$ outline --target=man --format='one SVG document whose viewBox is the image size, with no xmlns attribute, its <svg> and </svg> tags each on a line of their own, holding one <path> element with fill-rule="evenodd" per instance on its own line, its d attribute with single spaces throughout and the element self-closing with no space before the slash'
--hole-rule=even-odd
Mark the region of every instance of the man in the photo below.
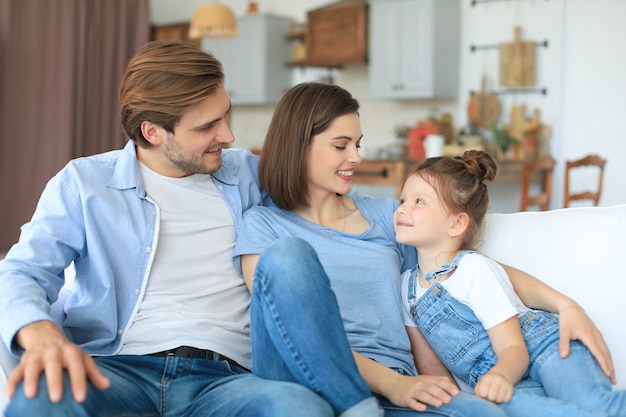
<svg viewBox="0 0 626 417">
<path fill-rule="evenodd" d="M 71 161 L 46 187 L 31 221 L 24 225 L 20 239 L 0 264 L 0 333 L 5 344 L 22 359 L 9 378 L 7 389 L 10 400 L 6 416 L 118 416 L 122 415 L 223 416 L 331 416 L 338 412 L 319 396 L 299 384 L 265 380 L 250 374 L 249 294 L 231 254 L 244 210 L 269 201 L 257 182 L 257 159 L 247 151 L 222 149 L 235 139 L 229 127 L 230 98 L 224 88 L 221 65 L 214 57 L 189 44 L 159 41 L 147 43 L 129 63 L 120 85 L 120 110 L 123 129 L 130 140 L 124 149 Z M 64 306 L 63 318 L 51 317 L 49 310 L 64 282 L 63 270 L 74 261 L 76 290 Z M 368 391 L 357 404 L 370 410 L 379 409 Z"/>
</svg>

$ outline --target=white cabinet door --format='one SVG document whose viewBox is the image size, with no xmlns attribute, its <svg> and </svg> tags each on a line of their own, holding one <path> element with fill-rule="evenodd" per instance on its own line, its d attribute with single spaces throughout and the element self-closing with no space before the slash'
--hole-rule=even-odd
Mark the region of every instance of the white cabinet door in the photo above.
<svg viewBox="0 0 626 417">
<path fill-rule="evenodd" d="M 266 15 L 251 15 L 238 18 L 238 34 L 236 38 L 218 39 L 204 39 L 203 48 L 213 53 L 222 63 L 225 74 L 225 86 L 230 96 L 233 105 L 261 104 L 273 104 L 277 102 L 291 85 L 291 71 L 287 64 L 291 55 L 291 47 L 287 39 L 287 35 L 290 29 L 290 19 L 281 17 Z"/>
<path fill-rule="evenodd" d="M 458 0 L 371 0 L 370 10 L 369 73 L 371 98 L 390 99 L 413 99 L 443 97 L 454 98 L 457 94 L 459 55 L 459 9 Z"/>
</svg>

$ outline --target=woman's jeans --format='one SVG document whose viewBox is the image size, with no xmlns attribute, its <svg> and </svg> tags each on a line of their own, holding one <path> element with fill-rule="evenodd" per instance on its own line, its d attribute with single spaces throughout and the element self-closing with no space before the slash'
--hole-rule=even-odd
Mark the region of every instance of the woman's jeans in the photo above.
<svg viewBox="0 0 626 417">
<path fill-rule="evenodd" d="M 332 417 L 334 413 L 328 403 L 310 390 L 297 384 L 265 380 L 227 362 L 175 357 L 160 357 L 129 355 L 94 358 L 100 369 L 111 381 L 110 388 L 101 390 L 89 385 L 87 399 L 84 403 L 77 403 L 72 399 L 67 373 L 65 373 L 63 401 L 55 404 L 49 402 L 45 377 L 41 377 L 37 398 L 25 399 L 21 386 L 5 411 L 7 417 L 158 417 L 241 417 L 245 416 L 284 417 L 298 416 L 307 417 Z"/>
<path fill-rule="evenodd" d="M 519 319 L 530 357 L 530 365 L 523 379 L 516 385 L 514 395 L 510 402 L 500 405 L 511 416 L 566 416 L 570 417 L 598 415 L 603 416 L 626 416 L 626 391 L 612 389 L 610 382 L 588 350 L 578 341 L 571 342 L 570 354 L 564 359 L 559 356 L 559 330 L 558 315 L 536 310 L 521 315 Z M 439 282 L 433 282 L 428 290 L 419 300 L 415 300 L 411 313 L 422 332 L 446 365 L 452 372 L 471 386 L 475 386 L 479 379 L 495 365 L 497 357 L 492 347 L 487 333 L 471 309 L 453 298 Z"/>
<path fill-rule="evenodd" d="M 360 376 L 348 343 L 336 298 L 330 286 L 330 282 L 313 249 L 309 244 L 299 238 L 284 238 L 277 241 L 262 254 L 256 267 L 251 310 L 251 327 L 254 374 L 271 379 L 298 382 L 318 393 L 331 404 L 337 414 L 362 416 L 369 415 L 362 411 L 372 412 L 373 398 L 366 383 Z M 394 406 L 384 398 L 380 398 L 387 417 L 415 416 L 504 417 L 505 413 L 494 404 L 468 394 L 460 394 L 451 403 L 438 408 L 430 407 L 428 412 L 420 413 L 409 409 Z M 361 413 L 351 414 L 357 404 L 362 406 Z M 363 300 L 363 302 L 376 302 L 376 300 Z"/>
</svg>

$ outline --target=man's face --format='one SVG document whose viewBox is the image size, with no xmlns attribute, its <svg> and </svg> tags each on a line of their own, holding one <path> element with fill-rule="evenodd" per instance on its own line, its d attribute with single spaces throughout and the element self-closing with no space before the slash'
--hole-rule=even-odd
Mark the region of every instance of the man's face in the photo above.
<svg viewBox="0 0 626 417">
<path fill-rule="evenodd" d="M 221 84 L 214 94 L 207 97 L 201 102 L 186 111 L 174 129 L 174 133 L 170 133 L 161 128 L 158 128 L 161 141 L 153 150 L 158 152 L 143 152 L 140 159 L 159 174 L 172 177 L 182 177 L 194 174 L 211 174 L 221 167 L 222 161 L 222 149 L 224 144 L 234 142 L 234 137 L 229 125 L 230 98 Z"/>
</svg>

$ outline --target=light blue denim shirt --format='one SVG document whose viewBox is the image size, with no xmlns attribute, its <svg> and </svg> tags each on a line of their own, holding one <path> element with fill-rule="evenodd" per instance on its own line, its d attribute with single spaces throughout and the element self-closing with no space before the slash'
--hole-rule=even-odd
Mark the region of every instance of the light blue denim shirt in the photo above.
<svg viewBox="0 0 626 417">
<path fill-rule="evenodd" d="M 20 238 L 0 264 L 0 337 L 15 355 L 20 353 L 13 340 L 18 330 L 29 323 L 41 320 L 51 320 L 50 308 L 65 282 L 64 269 L 74 261 L 76 271 L 76 290 L 66 302 L 63 317 L 56 319 L 70 339 L 90 354 L 109 355 L 119 351 L 123 333 L 128 329 L 146 285 L 158 241 L 160 216 L 159 209 L 147 196 L 140 173 L 134 144 L 131 140 L 124 149 L 73 160 L 47 183 L 31 221 L 23 226 Z M 255 205 L 272 204 L 258 183 L 258 157 L 243 149 L 224 149 L 223 166 L 213 175 L 217 187 L 229 208 L 237 233 L 240 228 L 243 211 Z M 239 259 L 233 259 L 236 270 L 240 272 Z"/>
</svg>

